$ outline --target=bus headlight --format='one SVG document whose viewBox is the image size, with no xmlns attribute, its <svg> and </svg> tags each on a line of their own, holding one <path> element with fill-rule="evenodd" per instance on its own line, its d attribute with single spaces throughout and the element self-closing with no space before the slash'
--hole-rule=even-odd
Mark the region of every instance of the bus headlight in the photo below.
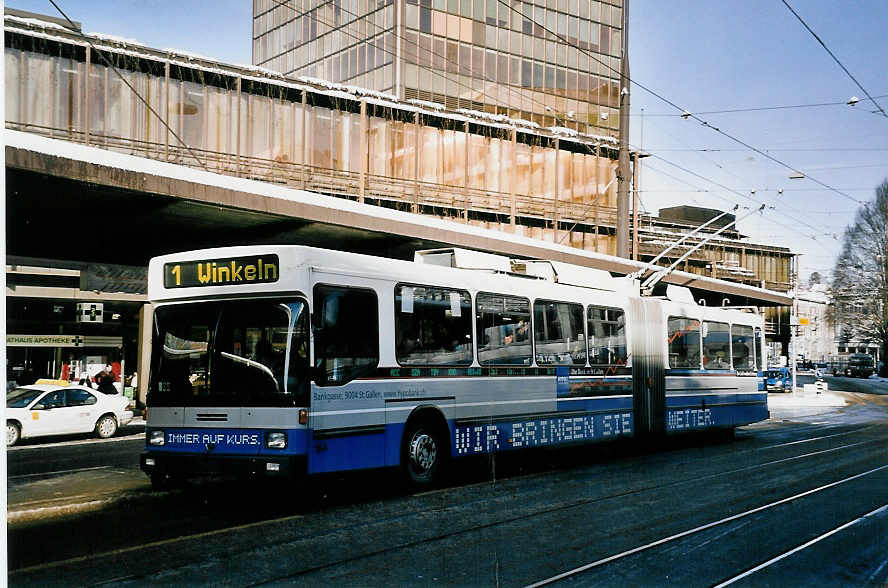
<svg viewBox="0 0 888 588">
<path fill-rule="evenodd" d="M 148 437 L 148 441 L 149 445 L 156 446 L 163 446 L 165 443 L 165 435 L 163 430 L 150 430 Z"/>
<path fill-rule="evenodd" d="M 285 449 L 287 446 L 287 437 L 285 432 L 268 432 L 266 435 L 265 444 L 268 449 Z"/>
</svg>

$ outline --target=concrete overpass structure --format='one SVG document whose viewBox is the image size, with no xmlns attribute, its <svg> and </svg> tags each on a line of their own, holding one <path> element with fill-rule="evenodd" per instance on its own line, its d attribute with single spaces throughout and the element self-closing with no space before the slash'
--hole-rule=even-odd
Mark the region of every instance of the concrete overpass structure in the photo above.
<svg viewBox="0 0 888 588">
<path fill-rule="evenodd" d="M 6 131 L 7 199 L 7 254 L 143 266 L 151 256 L 185 249 L 247 243 L 298 243 L 410 260 L 416 249 L 457 246 L 522 258 L 550 259 L 625 274 L 644 267 L 644 263 L 450 221 L 356 202 L 263 182 L 228 176 L 15 131 Z M 663 281 L 692 288 L 697 296 L 719 304 L 727 297 L 732 305 L 774 306 L 791 304 L 791 298 L 782 293 L 678 271 Z"/>
</svg>

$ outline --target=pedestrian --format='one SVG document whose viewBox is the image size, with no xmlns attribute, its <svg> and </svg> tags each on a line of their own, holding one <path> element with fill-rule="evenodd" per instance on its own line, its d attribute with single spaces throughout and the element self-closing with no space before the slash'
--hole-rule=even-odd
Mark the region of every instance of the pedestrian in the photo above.
<svg viewBox="0 0 888 588">
<path fill-rule="evenodd" d="M 102 372 L 100 372 L 96 377 L 98 385 L 98 391 L 105 394 L 116 394 L 117 391 L 113 384 L 115 380 L 112 370 L 113 369 L 111 364 L 107 364 Z"/>
<path fill-rule="evenodd" d="M 79 382 L 78 380 L 78 385 L 87 387 L 88 388 L 93 388 L 92 383 L 87 371 L 83 370 L 80 377 Z"/>
</svg>

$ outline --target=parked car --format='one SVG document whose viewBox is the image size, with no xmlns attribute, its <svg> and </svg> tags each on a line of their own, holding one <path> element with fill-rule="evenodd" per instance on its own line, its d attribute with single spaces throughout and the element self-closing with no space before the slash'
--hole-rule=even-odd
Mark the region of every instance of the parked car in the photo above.
<svg viewBox="0 0 888 588">
<path fill-rule="evenodd" d="M 839 376 L 867 378 L 874 373 L 874 360 L 873 356 L 865 353 L 854 353 L 848 357 L 848 363 L 843 369 L 836 371 L 835 375 Z"/>
<path fill-rule="evenodd" d="M 784 366 L 777 368 L 771 368 L 765 371 L 764 377 L 765 381 L 765 389 L 768 391 L 776 391 L 780 392 L 787 391 L 791 391 L 792 381 L 792 376 L 790 370 Z"/>
<path fill-rule="evenodd" d="M 104 394 L 83 386 L 64 386 L 53 384 L 36 384 L 20 387 L 8 392 L 6 413 L 7 427 L 7 446 L 13 446 L 22 439 L 51 435 L 86 433 L 94 431 L 99 438 L 109 438 L 116 434 L 119 427 L 127 424 L 133 419 L 133 412 L 129 409 L 130 399 L 118 394 Z"/>
</svg>

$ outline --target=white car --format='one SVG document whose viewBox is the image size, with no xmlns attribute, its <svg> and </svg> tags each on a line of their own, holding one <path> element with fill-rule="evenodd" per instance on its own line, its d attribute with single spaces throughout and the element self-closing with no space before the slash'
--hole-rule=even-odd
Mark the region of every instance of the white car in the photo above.
<svg viewBox="0 0 888 588">
<path fill-rule="evenodd" d="M 134 414 L 129 408 L 130 401 L 127 397 L 117 394 L 108 395 L 86 387 L 77 385 L 65 386 L 46 384 L 36 384 L 16 388 L 7 394 L 7 446 L 13 446 L 21 439 L 43 436 L 95 432 L 99 438 L 111 438 L 120 427 L 130 423 Z"/>
</svg>

